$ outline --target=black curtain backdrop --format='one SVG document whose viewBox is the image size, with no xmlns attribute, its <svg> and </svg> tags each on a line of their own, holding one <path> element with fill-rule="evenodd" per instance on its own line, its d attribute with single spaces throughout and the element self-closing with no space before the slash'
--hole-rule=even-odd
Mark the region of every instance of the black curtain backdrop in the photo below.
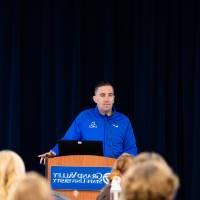
<svg viewBox="0 0 200 200">
<path fill-rule="evenodd" d="M 142 0 L 114 0 L 110 1 L 86 0 L 56 0 L 33 1 L 22 0 L 4 1 L 0 0 L 0 149 L 11 149 L 17 151 L 25 161 L 28 170 L 37 170 L 44 174 L 44 167 L 39 165 L 38 154 L 48 151 L 65 132 L 77 114 L 83 109 L 94 106 L 92 99 L 94 83 L 101 80 L 108 80 L 114 83 L 116 90 L 116 108 L 130 117 L 135 126 L 137 142 L 140 151 L 154 151 L 163 155 L 179 176 L 181 180 L 181 187 L 177 199 L 186 200 L 200 199 L 199 189 L 198 189 L 200 162 L 199 152 L 200 148 L 200 43 L 200 1 L 184 1 L 168 0 L 164 1 Z"/>
</svg>

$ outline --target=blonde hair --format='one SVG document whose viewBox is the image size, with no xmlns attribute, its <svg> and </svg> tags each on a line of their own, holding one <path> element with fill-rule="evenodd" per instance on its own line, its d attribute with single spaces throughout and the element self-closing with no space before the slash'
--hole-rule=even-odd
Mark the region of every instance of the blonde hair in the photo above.
<svg viewBox="0 0 200 200">
<path fill-rule="evenodd" d="M 0 199 L 4 200 L 5 199 L 6 199 L 9 192 L 14 185 L 17 181 L 19 179 L 25 174 L 25 168 L 24 163 L 21 157 L 16 153 L 10 150 L 4 150 L 0 151 Z"/>
<path fill-rule="evenodd" d="M 141 153 L 137 155 L 134 159 L 134 164 L 138 164 L 139 162 L 139 164 L 144 162 L 151 161 L 156 161 L 164 163 L 162 164 L 167 164 L 167 163 L 163 157 L 159 154 L 154 152 L 141 152 Z"/>
<path fill-rule="evenodd" d="M 118 157 L 118 158 L 115 162 L 112 168 L 111 174 L 108 176 L 110 177 L 108 177 L 111 182 L 114 176 L 120 176 L 133 164 L 134 158 L 131 154 L 125 153 L 122 154 L 122 155 Z"/>
<path fill-rule="evenodd" d="M 47 180 L 42 176 L 36 172 L 28 172 L 25 177 L 18 181 L 18 183 L 10 195 L 8 199 L 9 200 L 35 200 L 33 199 L 40 200 L 47 200 L 51 199 L 51 190 Z"/>
<path fill-rule="evenodd" d="M 122 196 L 123 196 L 125 200 L 171 200 L 175 197 L 177 190 L 179 186 L 179 180 L 170 167 L 166 164 L 162 162 L 153 160 L 134 165 L 128 170 L 127 171 L 122 178 Z"/>
</svg>

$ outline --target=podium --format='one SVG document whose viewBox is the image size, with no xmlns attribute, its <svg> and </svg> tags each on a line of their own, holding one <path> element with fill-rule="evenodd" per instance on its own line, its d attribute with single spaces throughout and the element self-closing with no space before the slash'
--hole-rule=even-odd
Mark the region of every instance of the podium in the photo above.
<svg viewBox="0 0 200 200">
<path fill-rule="evenodd" d="M 75 176 L 75 172 L 73 175 L 71 172 L 69 176 L 67 173 L 61 172 L 63 173 L 54 173 L 55 178 L 58 174 L 60 178 L 62 175 L 65 179 L 52 179 L 51 174 L 54 168 L 62 169 L 63 168 L 77 169 L 78 170 L 83 168 L 88 170 L 90 171 L 97 168 L 97 169 L 112 168 L 113 165 L 116 159 L 101 156 L 85 155 L 71 155 L 67 156 L 64 156 L 48 158 L 46 168 L 46 175 L 51 186 L 52 186 L 53 182 L 74 181 L 71 177 L 71 180 L 67 179 L 70 176 Z M 99 194 L 99 190 L 91 190 L 86 188 L 82 190 L 74 191 L 74 189 L 67 188 L 63 189 L 54 189 L 53 187 L 53 190 L 67 197 L 71 200 L 95 200 L 98 194 Z M 96 174 L 100 174 L 101 173 L 97 173 L 92 175 L 87 175 L 93 178 L 98 178 Z M 77 175 L 80 178 L 80 176 L 84 177 L 83 173 L 81 173 Z M 80 180 L 89 181 L 85 179 L 79 179 L 78 181 L 80 182 Z M 90 183 L 92 185 L 96 185 L 91 182 Z"/>
</svg>

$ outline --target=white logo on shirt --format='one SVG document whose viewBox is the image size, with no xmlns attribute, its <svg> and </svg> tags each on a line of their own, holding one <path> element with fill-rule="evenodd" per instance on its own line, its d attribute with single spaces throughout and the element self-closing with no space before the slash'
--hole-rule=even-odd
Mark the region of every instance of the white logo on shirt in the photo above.
<svg viewBox="0 0 200 200">
<path fill-rule="evenodd" d="M 119 127 L 119 125 L 113 124 L 111 125 L 117 128 Z"/>
<path fill-rule="evenodd" d="M 89 124 L 89 128 L 97 128 L 97 123 L 96 125 L 95 121 L 92 121 L 90 125 Z"/>
</svg>

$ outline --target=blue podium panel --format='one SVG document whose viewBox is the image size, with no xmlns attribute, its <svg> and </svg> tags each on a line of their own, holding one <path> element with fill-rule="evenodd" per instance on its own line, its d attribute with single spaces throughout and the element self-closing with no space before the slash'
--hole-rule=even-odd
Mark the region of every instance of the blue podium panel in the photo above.
<svg viewBox="0 0 200 200">
<path fill-rule="evenodd" d="M 50 172 L 50 174 L 51 188 L 55 190 L 80 190 L 97 191 L 102 189 L 105 185 L 106 184 L 108 184 L 108 176 L 111 172 L 111 168 L 109 167 L 75 167 L 77 166 L 70 167 L 52 166 Z"/>
</svg>

